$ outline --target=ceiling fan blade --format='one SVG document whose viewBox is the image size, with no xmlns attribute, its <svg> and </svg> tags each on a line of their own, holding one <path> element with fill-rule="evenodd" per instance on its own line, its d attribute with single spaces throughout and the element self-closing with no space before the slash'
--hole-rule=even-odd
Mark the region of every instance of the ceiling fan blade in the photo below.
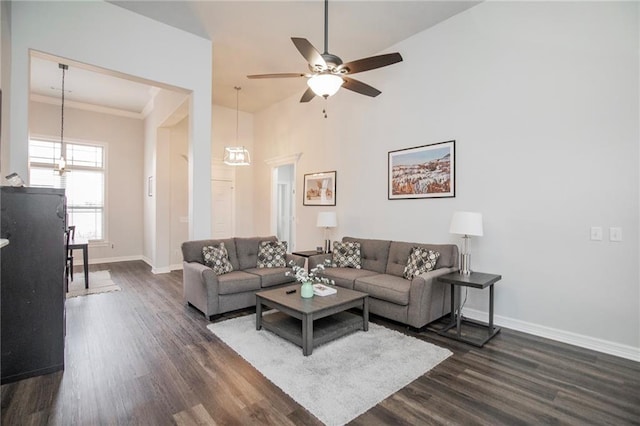
<svg viewBox="0 0 640 426">
<path fill-rule="evenodd" d="M 307 39 L 303 38 L 292 37 L 291 39 L 294 44 L 298 50 L 307 61 L 312 67 L 318 65 L 323 69 L 327 68 L 327 64 L 322 56 L 318 51 Z"/>
<path fill-rule="evenodd" d="M 394 53 L 386 54 L 360 59 L 343 64 L 338 67 L 338 70 L 347 70 L 347 73 L 352 74 L 379 68 L 403 61 L 402 56 L 398 52 Z"/>
<path fill-rule="evenodd" d="M 308 88 L 301 97 L 300 102 L 303 103 L 311 101 L 316 95 L 315 94 L 311 88 Z"/>
<path fill-rule="evenodd" d="M 267 74 L 251 75 L 247 75 L 247 78 L 251 79 L 272 78 L 288 78 L 303 77 L 307 76 L 307 74 L 301 73 L 277 73 L 273 74 Z"/>
<path fill-rule="evenodd" d="M 360 81 L 344 76 L 342 76 L 344 83 L 342 86 L 344 88 L 355 92 L 361 94 L 372 97 L 375 97 L 382 93 L 380 91 Z"/>
</svg>

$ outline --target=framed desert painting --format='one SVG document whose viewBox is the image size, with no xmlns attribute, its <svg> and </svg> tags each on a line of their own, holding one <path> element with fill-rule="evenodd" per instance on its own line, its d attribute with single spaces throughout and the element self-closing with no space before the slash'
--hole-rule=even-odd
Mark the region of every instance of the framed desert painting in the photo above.
<svg viewBox="0 0 640 426">
<path fill-rule="evenodd" d="M 310 206 L 316 205 L 323 206 L 336 206 L 336 171 L 329 171 L 304 175 L 304 194 L 303 205 Z"/>
<path fill-rule="evenodd" d="M 393 151 L 388 152 L 388 199 L 444 198 L 449 197 L 455 197 L 455 140 Z"/>
</svg>

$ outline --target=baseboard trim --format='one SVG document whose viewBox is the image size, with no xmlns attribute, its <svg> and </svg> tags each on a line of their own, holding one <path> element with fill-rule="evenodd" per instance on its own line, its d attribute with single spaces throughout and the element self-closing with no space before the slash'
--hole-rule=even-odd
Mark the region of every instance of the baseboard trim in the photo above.
<svg viewBox="0 0 640 426">
<path fill-rule="evenodd" d="M 179 264 L 174 264 L 169 266 L 169 268 L 171 271 L 176 270 L 182 270 L 183 268 L 183 264 L 181 263 Z"/>
<path fill-rule="evenodd" d="M 104 258 L 97 258 L 89 259 L 89 265 L 94 264 L 113 263 L 118 262 L 131 261 L 144 260 L 142 256 L 138 255 L 132 256 L 127 256 Z M 82 266 L 83 264 L 81 256 L 74 256 L 74 266 Z"/>
<path fill-rule="evenodd" d="M 159 267 L 161 268 L 152 267 L 151 272 L 154 274 L 159 274 L 170 273 L 171 271 L 170 267 Z"/>
<path fill-rule="evenodd" d="M 527 322 L 494 314 L 494 323 L 499 326 L 569 344 L 635 361 L 640 362 L 640 348 L 635 348 L 631 346 L 570 332 Z M 466 317 L 484 322 L 488 322 L 488 313 L 470 308 L 464 308 L 463 313 Z"/>
</svg>

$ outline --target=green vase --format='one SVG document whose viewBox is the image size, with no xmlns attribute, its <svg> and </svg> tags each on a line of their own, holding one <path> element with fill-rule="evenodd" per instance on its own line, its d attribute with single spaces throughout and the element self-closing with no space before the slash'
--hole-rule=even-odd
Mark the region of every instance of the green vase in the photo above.
<svg viewBox="0 0 640 426">
<path fill-rule="evenodd" d="M 301 289 L 301 297 L 304 298 L 311 298 L 314 296 L 313 287 L 311 282 L 306 282 L 302 284 Z"/>
</svg>

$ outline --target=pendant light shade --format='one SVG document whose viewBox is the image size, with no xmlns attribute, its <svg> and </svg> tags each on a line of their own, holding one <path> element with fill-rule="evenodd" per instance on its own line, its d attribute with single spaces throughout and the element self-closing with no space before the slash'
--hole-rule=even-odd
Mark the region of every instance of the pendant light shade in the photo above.
<svg viewBox="0 0 640 426">
<path fill-rule="evenodd" d="M 333 74 L 320 74 L 313 76 L 306 81 L 308 85 L 316 95 L 326 98 L 333 95 L 337 92 L 344 82 L 344 81 L 340 76 Z"/>
<path fill-rule="evenodd" d="M 243 146 L 238 146 L 239 132 L 239 92 L 241 87 L 234 86 L 236 93 L 236 141 L 235 146 L 229 146 L 225 147 L 223 162 L 228 165 L 233 166 L 245 166 L 250 165 L 250 155 L 248 150 Z"/>
</svg>

